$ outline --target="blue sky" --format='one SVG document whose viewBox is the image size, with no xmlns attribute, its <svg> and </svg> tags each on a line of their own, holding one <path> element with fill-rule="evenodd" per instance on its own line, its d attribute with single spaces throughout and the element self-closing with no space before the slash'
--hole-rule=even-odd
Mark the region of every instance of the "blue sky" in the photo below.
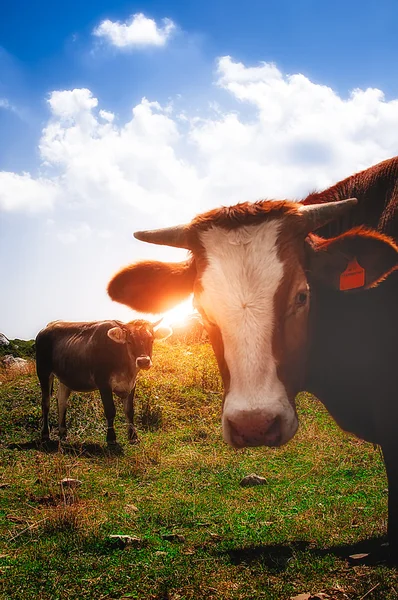
<svg viewBox="0 0 398 600">
<path fill-rule="evenodd" d="M 322 188 L 353 172 L 398 153 L 397 2 L 384 0 L 379 2 L 249 1 L 110 2 L 103 0 L 59 4 L 15 1 L 0 7 L 0 282 L 0 330 L 10 337 L 33 337 L 46 322 L 55 318 L 81 320 L 108 318 L 128 319 L 132 313 L 108 300 L 104 289 L 112 273 L 125 264 L 143 257 L 184 258 L 182 251 L 151 248 L 131 239 L 133 229 L 171 224 L 192 217 L 195 213 L 218 205 L 262 197 L 298 198 L 315 188 Z"/>
</svg>

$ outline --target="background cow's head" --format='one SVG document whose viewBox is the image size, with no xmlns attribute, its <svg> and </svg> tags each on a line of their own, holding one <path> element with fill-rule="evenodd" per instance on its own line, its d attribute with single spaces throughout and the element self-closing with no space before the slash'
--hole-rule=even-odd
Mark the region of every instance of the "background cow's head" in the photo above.
<svg viewBox="0 0 398 600">
<path fill-rule="evenodd" d="M 225 389 L 223 411 L 223 433 L 225 441 L 236 447 L 265 445 L 276 446 L 284 444 L 295 434 L 298 425 L 294 397 L 302 389 L 307 351 L 307 326 L 310 295 L 308 274 L 330 286 L 338 288 L 341 276 L 354 257 L 365 270 L 364 287 L 375 285 L 397 265 L 397 248 L 390 239 L 367 231 L 356 230 L 333 240 L 325 241 L 311 234 L 315 229 L 340 216 L 356 204 L 355 198 L 343 201 L 307 206 L 299 203 L 267 201 L 241 204 L 208 212 L 197 217 L 187 226 L 135 233 L 138 239 L 152 243 L 187 248 L 191 253 L 191 258 L 183 263 L 141 262 L 128 266 L 115 275 L 108 287 L 110 297 L 139 311 L 157 313 L 167 310 L 194 292 L 194 304 L 201 313 L 217 358 Z"/>
<path fill-rule="evenodd" d="M 151 362 L 153 343 L 155 339 L 165 339 L 171 335 L 172 331 L 169 327 L 165 326 L 159 327 L 161 320 L 155 323 L 139 319 L 110 328 L 107 333 L 108 337 L 114 342 L 120 344 L 125 344 L 131 359 L 135 363 L 137 368 L 148 370 L 152 365 L 152 360 Z"/>
</svg>

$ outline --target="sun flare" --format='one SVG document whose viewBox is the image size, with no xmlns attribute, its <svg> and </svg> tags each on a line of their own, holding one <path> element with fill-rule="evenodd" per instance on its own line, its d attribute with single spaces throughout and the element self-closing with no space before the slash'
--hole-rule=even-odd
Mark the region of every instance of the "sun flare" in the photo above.
<svg viewBox="0 0 398 600">
<path fill-rule="evenodd" d="M 187 322 L 189 316 L 197 313 L 193 306 L 193 294 L 189 299 L 181 303 L 165 313 L 164 314 L 162 323 L 169 326 L 178 325 L 184 325 L 185 322 Z"/>
</svg>

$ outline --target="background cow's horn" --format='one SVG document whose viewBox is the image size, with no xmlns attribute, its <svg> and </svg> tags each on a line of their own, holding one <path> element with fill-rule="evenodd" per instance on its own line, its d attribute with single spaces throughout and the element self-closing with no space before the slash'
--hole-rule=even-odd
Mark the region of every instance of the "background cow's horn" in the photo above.
<svg viewBox="0 0 398 600">
<path fill-rule="evenodd" d="M 164 317 L 161 317 L 160 319 L 153 323 L 152 322 L 152 326 L 153 330 L 154 330 L 159 327 L 160 323 L 162 322 Z"/>
<path fill-rule="evenodd" d="M 304 204 L 300 206 L 300 211 L 304 214 L 305 220 L 305 229 L 307 233 L 312 231 L 339 217 L 357 204 L 358 200 L 355 198 L 351 198 L 339 201 L 323 203 L 319 204 L 305 205 Z"/>
<path fill-rule="evenodd" d="M 134 237 L 139 240 L 154 244 L 172 246 L 174 247 L 190 249 L 188 241 L 187 228 L 183 225 L 179 226 L 154 230 L 142 231 L 134 232 Z"/>
</svg>

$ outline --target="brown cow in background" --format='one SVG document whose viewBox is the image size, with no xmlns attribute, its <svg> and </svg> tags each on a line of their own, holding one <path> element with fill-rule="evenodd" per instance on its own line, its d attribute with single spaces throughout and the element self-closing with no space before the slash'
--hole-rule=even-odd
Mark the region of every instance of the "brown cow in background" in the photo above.
<svg viewBox="0 0 398 600">
<path fill-rule="evenodd" d="M 137 373 L 141 369 L 149 369 L 152 365 L 152 348 L 154 339 L 163 339 L 172 333 L 168 327 L 158 327 L 159 323 L 152 324 L 148 321 L 138 319 L 125 324 L 119 321 L 83 322 L 70 322 L 56 321 L 48 324 L 36 337 L 36 367 L 42 393 L 42 441 L 48 440 L 50 435 L 48 415 L 54 375 L 59 379 L 58 395 L 59 435 L 61 439 L 67 435 L 66 418 L 67 401 L 71 391 L 87 392 L 99 389 L 108 426 L 106 439 L 108 443 L 116 443 L 114 420 L 116 412 L 113 396 L 113 392 L 123 400 L 125 413 L 128 424 L 128 440 L 134 444 L 138 439 L 134 424 L 134 397 Z"/>
</svg>

